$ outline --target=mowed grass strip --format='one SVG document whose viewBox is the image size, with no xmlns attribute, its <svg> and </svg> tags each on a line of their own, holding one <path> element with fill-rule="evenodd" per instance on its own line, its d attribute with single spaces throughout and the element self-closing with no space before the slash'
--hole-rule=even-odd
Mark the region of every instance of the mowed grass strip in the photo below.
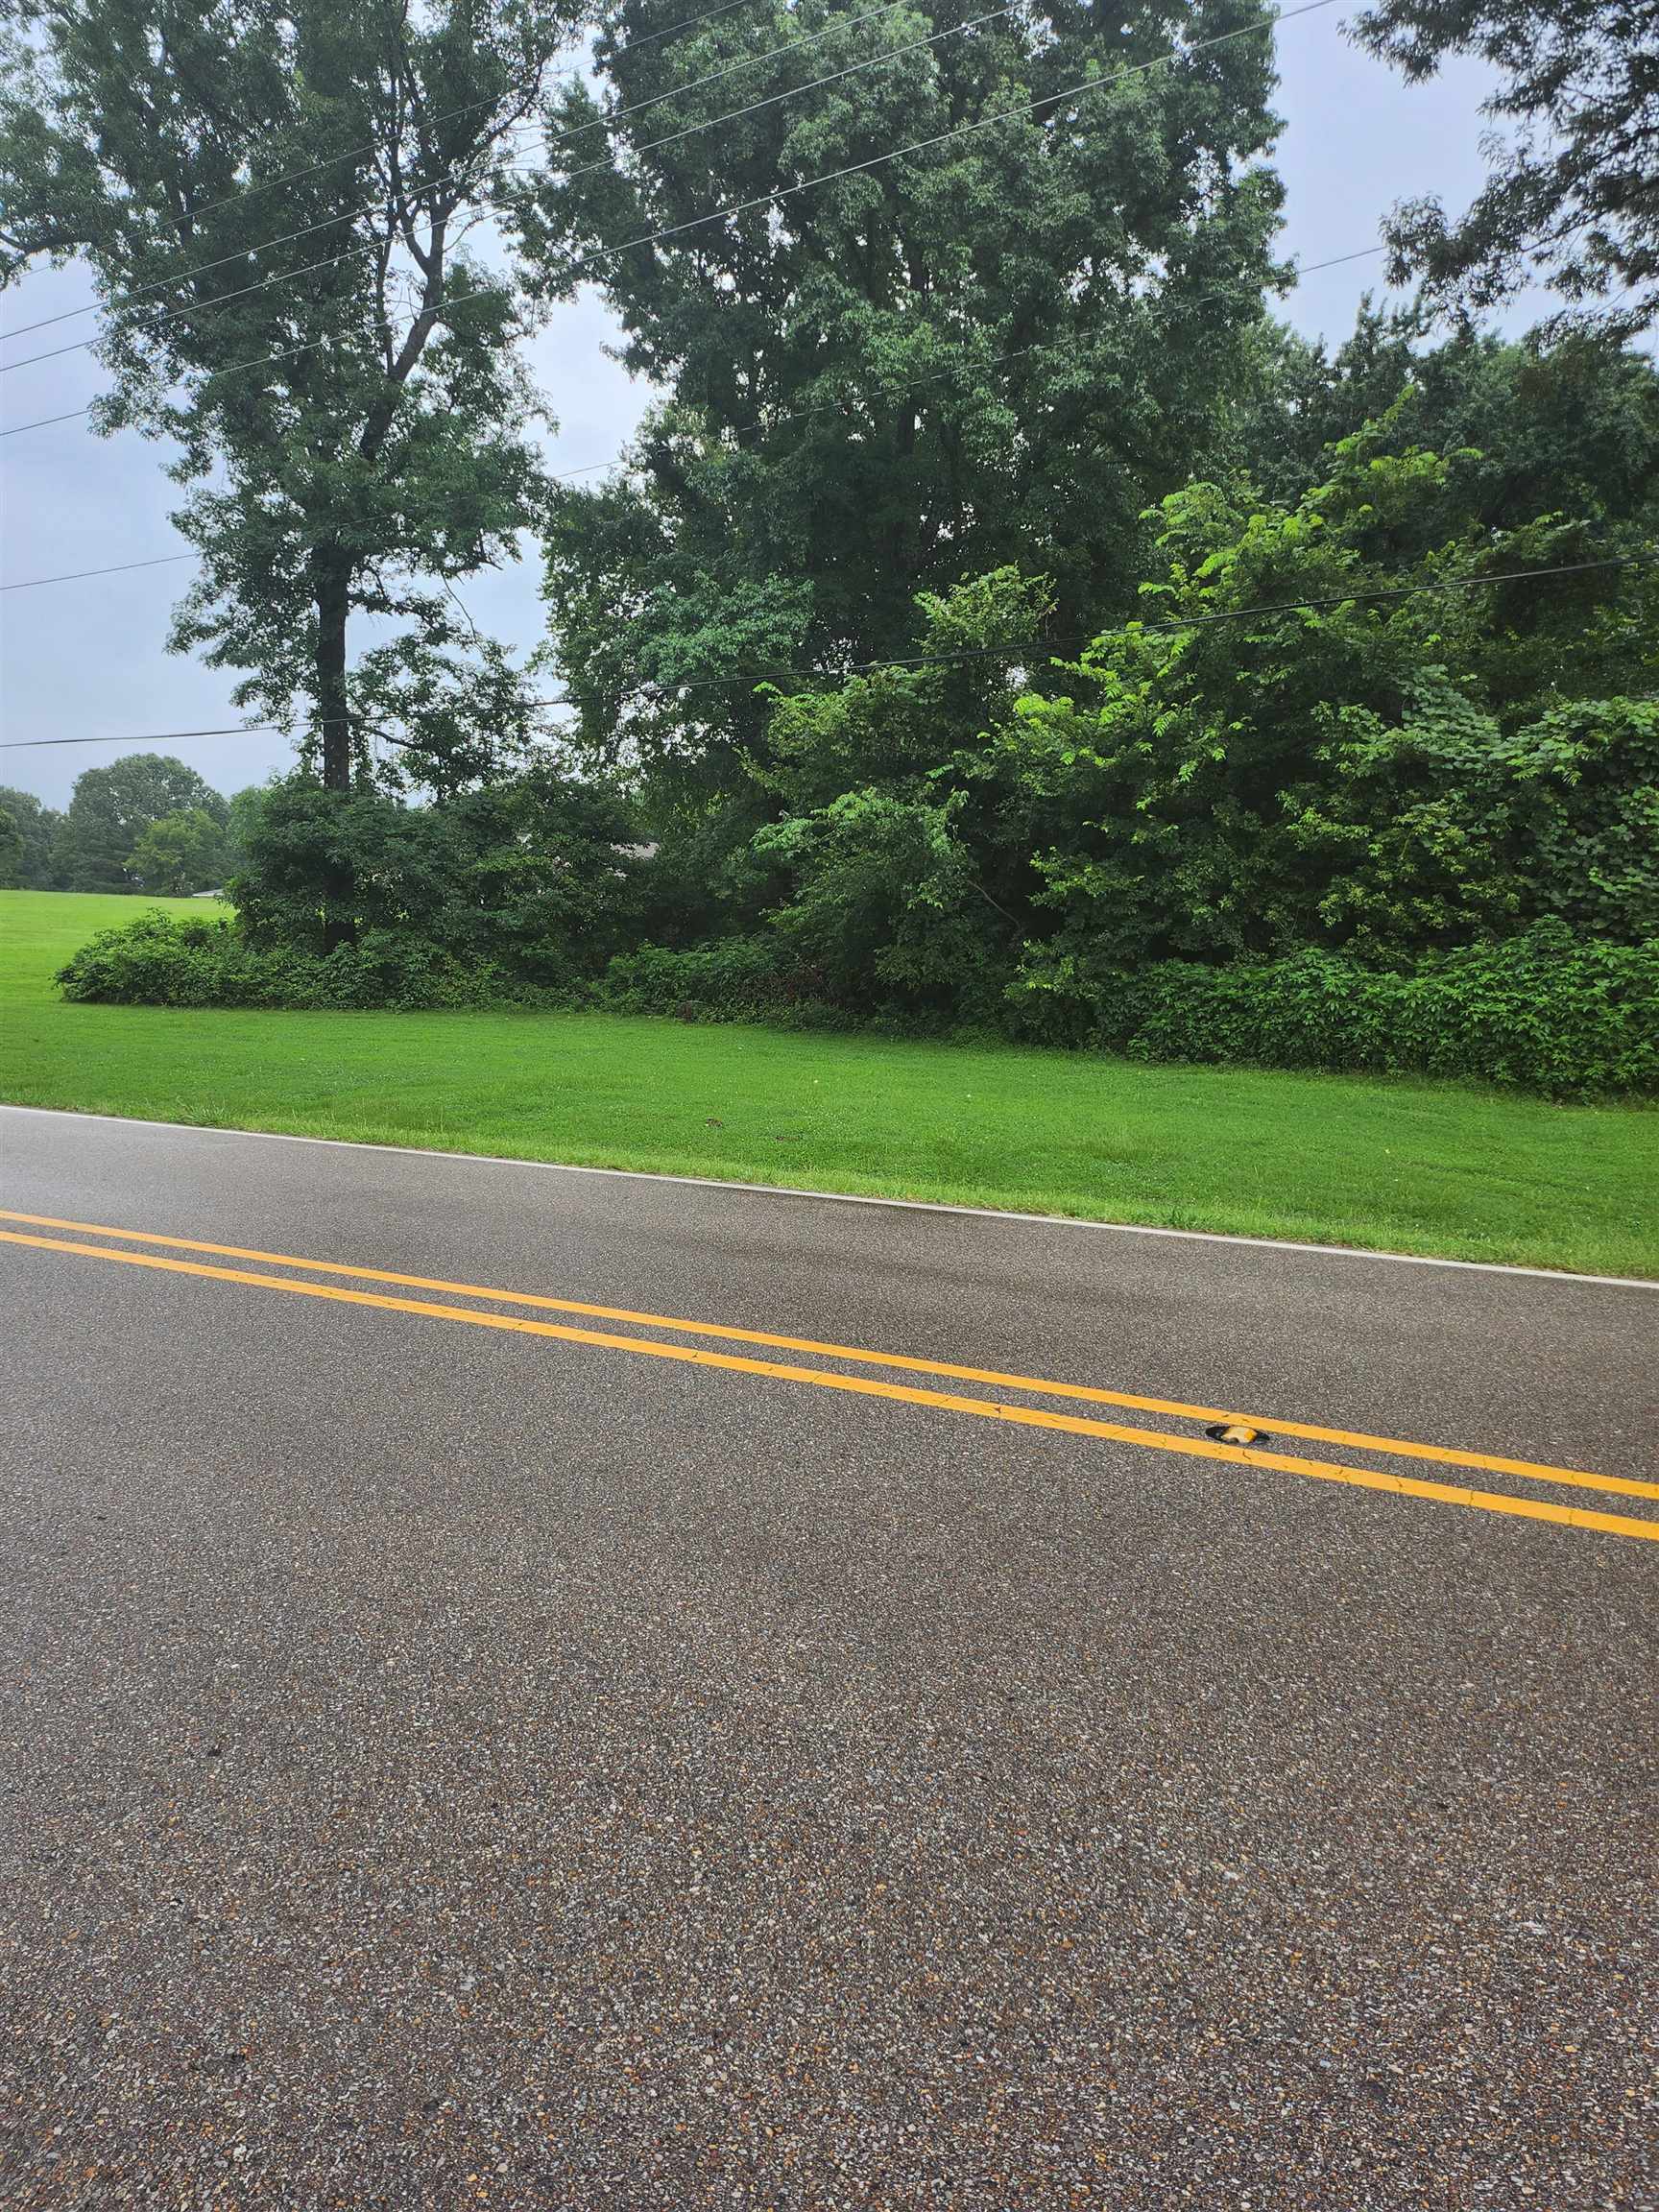
<svg viewBox="0 0 1659 2212">
<path fill-rule="evenodd" d="M 92 932 L 164 901 L 0 891 L 0 1097 L 13 1103 L 587 1165 L 697 1175 L 1616 1274 L 1659 1277 L 1659 1112 L 1638 1107 L 1572 1107 L 1451 1085 L 1230 1070 L 1165 1068 L 1086 1056 L 577 1014 L 359 1014 L 192 1012 L 66 1005 L 52 974 Z"/>
</svg>

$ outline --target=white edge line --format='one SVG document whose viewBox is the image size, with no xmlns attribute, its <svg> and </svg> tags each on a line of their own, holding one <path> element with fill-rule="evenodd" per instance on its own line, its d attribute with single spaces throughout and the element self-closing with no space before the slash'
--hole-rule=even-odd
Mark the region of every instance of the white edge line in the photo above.
<svg viewBox="0 0 1659 2212">
<path fill-rule="evenodd" d="M 509 1156 L 325 1138 L 299 1133 L 256 1130 L 32 1106 L 0 1100 L 0 1114 L 20 1114 L 201 1135 L 315 1145 L 472 1165 L 661 1183 L 825 1202 L 1033 1224 L 1045 1227 L 1193 1241 L 1390 1263 L 1482 1272 L 1565 1284 L 1659 1292 L 1659 1280 L 1577 1273 L 1573 1271 L 1382 1251 L 1359 1247 L 1099 1220 L 1086 1217 L 827 1190 L 673 1173 L 522 1159 Z"/>
</svg>

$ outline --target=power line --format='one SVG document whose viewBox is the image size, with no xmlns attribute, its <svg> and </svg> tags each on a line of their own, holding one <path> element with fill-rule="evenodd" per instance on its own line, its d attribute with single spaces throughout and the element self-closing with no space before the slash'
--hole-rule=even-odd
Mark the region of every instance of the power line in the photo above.
<svg viewBox="0 0 1659 2212">
<path fill-rule="evenodd" d="M 665 149 L 783 102 L 828 86 L 872 68 L 888 66 L 906 56 L 1016 12 L 1025 0 L 1004 0 L 1001 5 L 961 22 L 848 64 L 838 69 L 631 149 L 634 159 Z M 290 271 L 278 272 L 237 289 L 150 314 L 128 327 L 142 333 L 182 318 L 206 313 L 259 292 L 278 289 L 378 249 L 380 241 L 368 238 L 337 253 Z M 0 365 L 0 375 L 98 345 L 99 334 Z M 577 168 L 565 179 L 565 184 L 613 165 L 608 157 Z M 533 196 L 539 186 L 532 185 L 502 197 L 500 206 Z"/>
<path fill-rule="evenodd" d="M 1257 22 L 1170 50 L 1144 62 L 1128 64 L 1107 76 L 1087 79 L 1056 91 L 1043 93 L 929 136 L 769 192 L 601 248 L 568 273 L 570 281 L 581 282 L 589 268 L 616 255 L 735 218 L 763 206 L 773 206 L 819 185 L 868 173 L 886 164 L 1033 113 L 1038 108 L 1054 110 L 1090 93 L 1101 91 L 1129 78 L 1263 31 L 1335 4 L 1335 0 L 1301 0 L 1301 4 Z M 210 373 L 203 384 L 289 358 L 332 342 L 325 337 Z M 494 289 L 484 284 L 451 296 L 440 305 L 449 308 Z M 44 424 L 33 421 L 0 433 L 9 436 Z M 91 414 L 91 406 L 77 412 Z"/>
<path fill-rule="evenodd" d="M 18 581 L 0 585 L 0 591 L 14 591 L 75 581 L 96 578 L 189 561 L 194 563 L 202 558 L 198 554 L 182 552 L 101 567 Z"/>
<path fill-rule="evenodd" d="M 350 148 L 313 163 L 245 187 L 193 209 L 189 220 L 194 221 L 220 208 L 272 190 L 284 183 L 300 180 L 339 163 L 378 150 L 378 142 L 370 142 Z M 733 12 L 736 8 L 749 5 L 751 0 L 726 0 L 726 4 L 635 40 L 618 50 L 624 55 L 650 45 L 675 33 Z M 0 342 L 69 320 L 99 311 L 95 302 L 14 327 L 0 335 Z M 428 124 L 436 124 L 494 103 L 493 94 L 441 112 L 427 119 Z M 175 277 L 160 279 L 135 289 L 130 298 L 185 280 L 188 276 L 222 264 L 210 263 Z M 269 245 L 285 242 L 284 237 L 266 241 L 244 252 L 263 251 Z M 307 234 L 301 230 L 284 235 L 289 238 Z M 184 225 L 176 223 L 174 227 L 182 229 Z M 442 177 L 429 182 L 444 181 Z M 459 172 L 452 171 L 446 174 L 451 177 Z M 328 227 L 317 224 L 313 228 Z M 243 257 L 231 254 L 228 259 Z M 337 216 L 330 221 L 345 220 Z"/>
<path fill-rule="evenodd" d="M 251 725 L 244 724 L 204 729 L 145 733 L 123 737 L 62 737 L 0 743 L 0 750 L 12 750 L 92 744 L 136 745 L 207 738 L 235 734 L 280 733 L 280 725 Z"/>
<path fill-rule="evenodd" d="M 91 413 L 91 406 L 60 413 L 49 418 L 34 419 L 27 422 L 0 429 L 0 437 L 9 436 L 72 420 L 83 420 Z"/>
<path fill-rule="evenodd" d="M 920 668 L 953 665 L 968 661 L 1001 658 L 1022 661 L 1054 646 L 1089 647 L 1102 637 L 1134 630 L 1142 634 L 1175 632 L 1281 613 L 1391 600 L 1429 592 L 1475 589 L 1513 582 L 1545 579 L 1642 565 L 1648 555 L 1623 554 L 1581 562 L 1472 576 L 1421 580 L 1407 585 L 1360 589 L 1144 621 L 1131 615 L 1117 623 L 1103 625 L 1088 635 L 1035 639 L 1017 646 L 973 648 L 947 655 L 887 655 L 828 670 L 779 668 L 754 677 L 755 683 L 770 683 L 780 676 L 813 682 L 840 682 L 851 676 L 892 667 Z M 740 675 L 666 687 L 668 696 L 678 689 L 716 686 L 727 687 L 745 679 Z M 573 704 L 564 699 L 534 704 Z"/>
<path fill-rule="evenodd" d="M 1595 560 L 1461 577 L 1422 580 L 1402 586 L 1366 588 L 1141 622 L 1132 616 L 1081 637 L 1026 640 L 1019 645 L 976 648 L 942 655 L 886 656 L 830 670 L 781 667 L 699 680 L 676 685 L 640 685 L 618 696 L 674 698 L 684 691 L 702 688 L 731 689 L 747 682 L 757 685 L 784 677 L 815 683 L 836 683 L 875 669 L 946 667 L 984 659 L 1005 659 L 1022 664 L 1043 659 L 1054 665 L 1054 646 L 1087 646 L 1112 635 L 1177 632 L 1278 613 L 1388 601 L 1428 593 L 1479 589 L 1517 582 L 1533 582 L 1643 565 L 1653 556 L 1648 552 L 1600 557 Z M 231 735 L 290 733 L 275 723 L 140 733 L 122 737 L 69 737 L 0 742 L 0 751 L 89 744 L 137 745 Z M 524 701 L 532 709 L 575 705 L 566 695 Z M 315 718 L 308 718 L 309 729 L 321 726 Z"/>
<path fill-rule="evenodd" d="M 590 131 L 613 126 L 626 117 L 715 82 L 737 71 L 817 43 L 835 30 L 850 30 L 910 4 L 913 0 L 882 0 L 882 4 L 852 17 L 833 16 L 818 31 L 757 54 L 746 55 L 692 80 L 664 89 L 649 98 L 560 132 L 543 142 L 543 156 L 555 147 Z M 365 201 L 331 216 L 133 289 L 123 305 L 148 293 L 180 284 L 258 252 L 330 229 L 378 207 L 379 201 Z M 58 322 L 99 311 L 95 303 L 15 328 L 9 336 L 21 335 Z M 435 185 L 453 181 L 464 173 L 460 167 L 428 180 L 416 190 L 430 191 Z M 43 353 L 28 359 L 36 360 L 54 357 Z M 28 363 L 20 361 L 6 365 L 18 368 Z M 351 252 L 367 250 L 361 245 Z"/>
</svg>

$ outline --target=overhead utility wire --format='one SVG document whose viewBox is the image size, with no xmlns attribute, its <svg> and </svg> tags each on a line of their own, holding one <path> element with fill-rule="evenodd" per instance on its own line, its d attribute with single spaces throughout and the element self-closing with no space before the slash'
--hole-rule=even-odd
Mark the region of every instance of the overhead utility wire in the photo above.
<svg viewBox="0 0 1659 2212">
<path fill-rule="evenodd" d="M 1105 625 L 1089 637 L 1029 640 L 1018 646 L 978 648 L 950 655 L 888 656 L 832 670 L 777 668 L 758 674 L 746 672 L 672 686 L 640 686 L 621 697 L 675 697 L 682 691 L 699 688 L 729 689 L 749 680 L 757 685 L 786 676 L 823 684 L 877 668 L 951 666 L 975 659 L 1003 658 L 1018 661 L 1056 658 L 1046 649 L 1058 645 L 1091 645 L 1101 637 L 1134 629 L 1143 633 L 1180 631 L 1281 613 L 1391 600 L 1426 593 L 1549 579 L 1643 564 L 1653 557 L 1651 552 L 1610 556 L 1591 561 L 1310 596 L 1142 622 L 1131 617 L 1115 625 Z M 222 736 L 289 733 L 281 723 L 137 733 L 119 737 L 67 737 L 0 742 L 0 751 L 84 744 L 143 744 Z M 526 702 L 533 708 L 549 708 L 575 704 L 562 695 Z M 321 725 L 312 718 L 306 726 L 313 730 Z"/>
<path fill-rule="evenodd" d="M 1001 5 L 956 24 L 853 62 L 803 84 L 789 87 L 630 150 L 635 158 L 667 148 L 771 107 L 830 85 L 872 68 L 888 66 L 908 55 L 1016 12 L 1025 0 L 1003 0 Z M 261 291 L 276 290 L 380 248 L 378 240 L 367 239 L 329 256 L 293 270 L 279 272 L 211 298 L 152 312 L 122 329 L 143 333 L 176 320 L 208 312 Z M 94 347 L 101 341 L 98 335 L 0 365 L 0 374 Z M 566 183 L 611 166 L 609 158 L 585 164 L 569 173 Z M 534 184 L 503 196 L 500 206 L 533 196 L 540 187 Z"/>
<path fill-rule="evenodd" d="M 250 199 L 285 183 L 301 180 L 346 160 L 378 151 L 378 141 L 353 146 L 303 167 L 251 184 L 193 209 L 189 221 L 243 200 Z M 623 56 L 650 45 L 680 31 L 688 29 L 733 12 L 737 8 L 751 4 L 751 0 L 726 0 L 726 4 L 629 42 L 617 51 Z M 70 310 L 64 310 L 35 322 L 17 325 L 0 334 L 0 342 L 69 320 L 99 311 L 99 302 L 94 302 Z M 444 111 L 426 119 L 429 125 L 448 120 L 493 103 L 493 94 Z M 184 280 L 189 276 L 202 273 L 201 269 L 183 272 L 180 276 L 156 280 L 145 286 L 136 287 L 131 297 Z M 284 240 L 273 238 L 243 252 L 256 252 Z M 428 182 L 437 182 L 459 172 L 443 173 Z M 290 237 L 305 234 L 296 231 L 285 235 Z M 175 223 L 175 228 L 183 228 L 185 224 Z M 212 263 L 204 266 L 209 269 L 220 264 Z M 331 221 L 346 219 L 338 216 Z M 239 254 L 227 258 L 241 258 Z"/>
<path fill-rule="evenodd" d="M 741 70 L 820 42 L 834 30 L 850 30 L 912 4 L 912 0 L 882 0 L 882 4 L 854 16 L 833 16 L 817 31 L 756 54 L 744 55 L 702 76 L 669 87 L 648 98 L 562 132 L 543 143 L 543 154 L 585 132 L 610 126 L 668 100 L 705 86 Z M 133 289 L 115 310 L 146 293 L 178 285 L 257 252 L 336 228 L 358 215 L 374 211 L 381 204 L 378 198 L 360 203 L 336 214 Z M 98 311 L 98 302 L 15 328 L 6 336 L 18 336 L 57 322 Z M 414 192 L 429 191 L 436 185 L 454 180 L 465 172 L 457 167 L 411 187 Z"/>
<path fill-rule="evenodd" d="M 1091 93 L 1192 55 L 1261 33 L 1276 24 L 1334 6 L 1336 0 L 1302 0 L 1302 4 L 1269 18 L 1203 39 L 1111 73 L 1041 94 L 928 136 L 796 182 L 597 250 L 570 273 L 571 281 L 580 281 L 589 268 L 619 254 L 735 218 L 759 207 L 775 205 L 810 188 L 872 171 L 891 162 L 1028 115 L 1038 108 L 1055 110 Z M 273 364 L 332 342 L 325 337 L 213 372 L 204 379 L 204 386 L 248 370 Z M 92 412 L 91 406 L 60 416 L 38 420 L 0 432 L 6 436 Z M 451 295 L 439 305 L 448 308 L 494 289 L 486 285 Z"/>
<path fill-rule="evenodd" d="M 195 562 L 203 558 L 198 553 L 181 552 L 174 554 L 84 570 L 0 584 L 0 591 L 21 590 L 144 569 L 189 561 Z"/>
</svg>

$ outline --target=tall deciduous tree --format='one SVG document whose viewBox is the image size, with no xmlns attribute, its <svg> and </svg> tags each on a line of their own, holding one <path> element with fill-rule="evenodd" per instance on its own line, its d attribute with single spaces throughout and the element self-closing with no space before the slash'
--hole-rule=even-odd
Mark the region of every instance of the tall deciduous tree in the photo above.
<svg viewBox="0 0 1659 2212">
<path fill-rule="evenodd" d="M 89 261 L 108 310 L 98 349 L 115 385 L 94 413 L 103 430 L 132 424 L 179 442 L 173 475 L 191 489 L 176 521 L 204 558 L 199 582 L 179 610 L 172 642 L 244 672 L 237 700 L 281 719 L 301 701 L 325 785 L 346 790 L 366 743 L 349 676 L 353 617 L 385 616 L 401 641 L 380 653 L 466 658 L 472 635 L 453 597 L 453 582 L 504 554 L 538 513 L 542 482 L 525 430 L 533 397 L 515 347 L 526 318 L 514 283 L 465 243 L 522 128 L 539 112 L 576 15 L 576 0 L 100 0 L 82 10 L 8 0 L 0 62 L 0 281 L 40 256 Z M 380 667 L 377 699 L 399 703 L 395 672 Z"/>
<path fill-rule="evenodd" d="M 1280 183 L 1260 161 L 1274 135 L 1272 47 L 1261 0 L 918 1 L 875 11 L 848 0 L 776 0 L 713 18 L 670 49 L 646 37 L 679 0 L 623 0 L 601 30 L 597 90 L 573 88 L 561 116 L 579 151 L 518 213 L 523 242 L 552 293 L 596 278 L 627 328 L 626 362 L 673 395 L 650 418 L 620 482 L 562 497 L 551 543 L 549 594 L 560 658 L 590 735 L 709 759 L 761 735 L 755 674 L 794 661 L 831 668 L 914 644 L 918 595 L 1016 558 L 1051 577 L 1061 625 L 1120 603 L 1133 586 L 1142 508 L 1190 468 L 1270 278 Z M 667 228 L 658 243 L 609 248 Z"/>
<path fill-rule="evenodd" d="M 1492 170 L 1485 187 L 1461 216 L 1450 217 L 1435 198 L 1405 203 L 1389 224 L 1396 282 L 1417 276 L 1431 301 L 1479 315 L 1541 277 L 1572 303 L 1551 320 L 1557 334 L 1573 325 L 1627 340 L 1659 320 L 1659 0 L 1381 0 L 1356 25 L 1356 36 L 1415 81 L 1431 78 L 1451 56 L 1476 56 L 1500 74 L 1485 112 L 1512 128 L 1507 139 L 1494 133 Z"/>
</svg>

